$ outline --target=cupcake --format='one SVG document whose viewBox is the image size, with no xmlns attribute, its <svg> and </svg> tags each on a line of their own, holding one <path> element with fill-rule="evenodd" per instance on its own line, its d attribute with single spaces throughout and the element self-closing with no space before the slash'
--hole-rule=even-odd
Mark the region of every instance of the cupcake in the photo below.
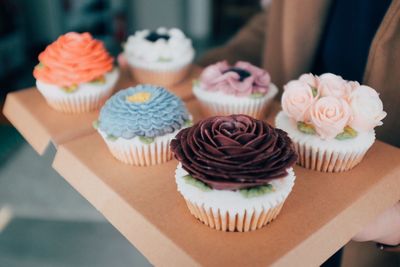
<svg viewBox="0 0 400 267">
<path fill-rule="evenodd" d="M 51 107 L 58 111 L 69 113 L 79 113 L 91 111 L 100 108 L 105 101 L 112 93 L 119 76 L 117 69 L 113 67 L 113 59 L 106 50 L 102 42 L 95 39 L 88 33 L 79 33 L 71 32 L 61 36 L 54 42 L 47 47 L 38 57 L 39 63 L 34 69 L 33 74 L 36 79 L 36 86 Z"/>
<path fill-rule="evenodd" d="M 169 29 L 159 27 L 156 31 L 142 30 L 129 37 L 127 41 L 123 46 L 124 50 L 123 54 L 127 61 L 132 75 L 137 82 L 154 84 L 162 86 L 171 86 L 179 83 L 187 76 L 195 53 L 190 39 L 185 36 L 181 30 L 175 28 Z"/>
<path fill-rule="evenodd" d="M 200 102 L 203 110 L 206 115 L 218 115 L 245 114 L 260 119 L 264 118 L 267 109 L 270 103 L 278 91 L 277 87 L 271 83 L 269 74 L 264 70 L 245 62 L 239 61 L 233 66 L 228 65 L 227 61 L 222 61 L 205 68 L 201 75 L 199 80 L 194 82 L 193 89 L 194 94 Z"/>
<path fill-rule="evenodd" d="M 303 74 L 298 80 L 294 80 L 285 85 L 282 97 L 282 111 L 276 116 L 276 127 L 287 132 L 294 143 L 299 157 L 298 164 L 309 169 L 326 172 L 339 172 L 349 170 L 358 164 L 375 141 L 375 133 L 374 128 L 382 124 L 381 120 L 387 115 L 383 110 L 383 105 L 377 92 L 372 88 L 353 81 L 346 81 L 341 77 L 330 73 L 326 73 L 318 77 L 311 74 Z"/>
<path fill-rule="evenodd" d="M 103 138 L 113 156 L 124 163 L 140 166 L 146 166 L 164 163 L 173 158 L 170 149 L 170 142 L 181 129 L 191 125 L 191 118 L 183 102 L 176 96 L 170 93 L 165 88 L 149 85 L 139 85 L 118 92 L 107 101 L 100 111 L 99 119 L 93 124 Z"/>
<path fill-rule="evenodd" d="M 178 190 L 185 200 L 192 215 L 211 228 L 224 231 L 238 231 L 243 232 L 259 229 L 275 219 L 279 213 L 294 184 L 295 176 L 292 166 L 296 161 L 297 157 L 290 139 L 284 131 L 273 128 L 265 122 L 245 115 L 231 115 L 211 117 L 181 131 L 171 143 L 172 150 L 179 163 L 177 167 L 175 177 Z"/>
</svg>

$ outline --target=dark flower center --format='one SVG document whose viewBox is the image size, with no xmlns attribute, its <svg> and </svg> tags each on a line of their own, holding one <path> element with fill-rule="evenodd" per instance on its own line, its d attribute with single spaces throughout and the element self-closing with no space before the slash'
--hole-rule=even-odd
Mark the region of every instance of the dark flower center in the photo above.
<svg viewBox="0 0 400 267">
<path fill-rule="evenodd" d="M 155 42 L 160 39 L 161 39 L 169 40 L 170 36 L 167 34 L 160 34 L 154 31 L 150 32 L 146 37 L 146 41 L 147 40 L 151 42 Z"/>
<path fill-rule="evenodd" d="M 234 72 L 238 74 L 240 76 L 239 81 L 242 81 L 252 75 L 251 74 L 251 73 L 243 69 L 235 67 L 232 67 L 228 69 L 223 72 L 224 73 L 230 72 Z"/>
</svg>

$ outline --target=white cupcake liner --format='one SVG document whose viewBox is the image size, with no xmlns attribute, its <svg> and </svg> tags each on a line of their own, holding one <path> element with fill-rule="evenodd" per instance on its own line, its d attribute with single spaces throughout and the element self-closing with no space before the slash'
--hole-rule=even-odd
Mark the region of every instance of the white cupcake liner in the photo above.
<svg viewBox="0 0 400 267">
<path fill-rule="evenodd" d="M 139 166 L 149 166 L 158 164 L 162 164 L 172 159 L 172 153 L 170 147 L 170 142 L 176 135 L 180 130 L 180 129 L 172 133 L 161 136 L 155 138 L 153 142 L 149 144 L 145 144 L 139 140 L 139 137 L 135 137 L 130 139 L 119 138 L 115 140 L 111 140 L 107 138 L 107 134 L 98 129 L 99 134 L 100 133 L 108 147 L 112 155 L 117 159 L 124 163 Z"/>
<path fill-rule="evenodd" d="M 145 69 L 129 65 L 129 70 L 135 81 L 142 83 L 151 84 L 165 87 L 172 86 L 178 84 L 184 80 L 188 75 L 192 66 L 189 64 L 184 66 L 179 69 L 173 70 L 158 71 Z"/>
<path fill-rule="evenodd" d="M 80 113 L 92 111 L 100 108 L 104 103 L 112 94 L 119 75 L 118 70 L 116 69 L 106 74 L 105 75 L 105 84 L 92 84 L 88 83 L 80 84 L 75 92 L 67 93 L 61 88 L 57 86 L 44 83 L 38 80 L 36 82 L 37 88 L 44 97 L 49 105 L 56 110 L 65 113 Z"/>
<path fill-rule="evenodd" d="M 364 156 L 375 140 L 375 131 L 360 133 L 359 132 L 356 138 L 344 140 L 338 140 L 334 139 L 330 140 L 321 140 L 318 136 L 305 134 L 298 130 L 295 122 L 291 120 L 282 110 L 276 117 L 276 127 L 281 129 L 287 132 L 294 143 L 294 147 L 299 157 L 297 163 L 299 165 L 308 169 L 324 172 L 343 172 L 351 169 L 361 162 Z"/>
<path fill-rule="evenodd" d="M 206 225 L 217 230 L 233 232 L 235 231 L 244 232 L 255 230 L 260 228 L 266 225 L 277 217 L 294 184 L 295 176 L 292 168 L 288 169 L 288 175 L 283 178 L 270 181 L 276 191 L 259 196 L 250 198 L 246 198 L 237 191 L 225 190 L 218 190 L 204 191 L 190 184 L 187 184 L 183 177 L 188 174 L 183 168 L 180 163 L 177 168 L 175 177 L 178 190 L 185 200 L 188 207 L 192 215 Z"/>
<path fill-rule="evenodd" d="M 200 206 L 185 199 L 188 208 L 192 215 L 194 216 L 203 223 L 211 228 L 222 231 L 236 232 L 234 231 L 243 232 L 254 231 L 266 225 L 275 219 L 279 214 L 284 202 L 278 204 L 277 206 L 269 208 L 268 210 L 256 211 L 246 211 L 242 214 L 231 214 L 229 213 L 221 214 L 218 209 L 209 208 L 208 210 L 203 207 L 205 206 Z"/>
<path fill-rule="evenodd" d="M 194 94 L 200 102 L 202 108 L 205 115 L 209 116 L 220 115 L 243 114 L 251 116 L 255 118 L 261 119 L 265 117 L 267 110 L 278 91 L 277 87 L 271 83 L 269 92 L 264 96 L 260 98 L 239 97 L 231 95 L 228 95 L 222 92 L 218 91 L 215 92 L 211 91 L 207 91 L 201 88 L 197 85 L 193 87 Z"/>
</svg>

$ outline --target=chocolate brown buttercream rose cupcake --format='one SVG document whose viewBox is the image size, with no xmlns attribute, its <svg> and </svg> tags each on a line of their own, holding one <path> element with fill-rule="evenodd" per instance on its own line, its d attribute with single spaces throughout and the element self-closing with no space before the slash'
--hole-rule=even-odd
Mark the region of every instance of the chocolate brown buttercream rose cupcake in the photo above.
<svg viewBox="0 0 400 267">
<path fill-rule="evenodd" d="M 199 122 L 191 127 L 181 130 L 171 144 L 171 148 L 176 158 L 180 162 L 176 172 L 176 180 L 178 189 L 185 199 L 192 214 L 206 224 L 214 228 L 227 231 L 247 231 L 259 228 L 275 218 L 291 190 L 295 178 L 292 168 L 297 159 L 292 142 L 284 131 L 274 128 L 265 122 L 245 115 L 232 115 L 211 117 Z M 255 220 L 251 223 L 245 220 L 245 216 L 255 216 Z"/>
</svg>

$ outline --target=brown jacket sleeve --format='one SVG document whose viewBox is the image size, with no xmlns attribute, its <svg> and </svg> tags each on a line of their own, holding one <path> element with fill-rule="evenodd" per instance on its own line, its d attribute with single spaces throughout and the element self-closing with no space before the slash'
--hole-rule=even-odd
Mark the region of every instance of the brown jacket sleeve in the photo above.
<svg viewBox="0 0 400 267">
<path fill-rule="evenodd" d="M 244 60 L 256 65 L 260 66 L 262 62 L 262 55 L 265 38 L 266 20 L 268 10 L 266 9 L 253 17 L 227 44 L 213 49 L 209 51 L 199 59 L 197 63 L 203 67 L 221 60 L 226 60 L 230 63 L 234 63 L 239 60 Z"/>
</svg>

